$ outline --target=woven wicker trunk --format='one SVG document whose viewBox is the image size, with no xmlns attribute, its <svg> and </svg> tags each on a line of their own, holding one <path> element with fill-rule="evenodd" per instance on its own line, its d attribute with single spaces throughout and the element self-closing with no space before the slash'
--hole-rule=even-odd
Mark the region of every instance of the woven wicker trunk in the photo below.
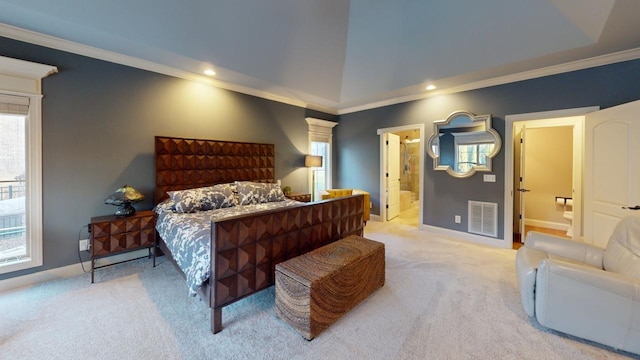
<svg viewBox="0 0 640 360">
<path fill-rule="evenodd" d="M 276 291 L 276 314 L 303 335 L 306 339 L 310 340 L 333 323 L 377 289 L 384 285 L 385 277 L 385 261 L 384 244 L 357 236 L 351 236 L 310 252 L 276 265 L 275 281 Z"/>
</svg>

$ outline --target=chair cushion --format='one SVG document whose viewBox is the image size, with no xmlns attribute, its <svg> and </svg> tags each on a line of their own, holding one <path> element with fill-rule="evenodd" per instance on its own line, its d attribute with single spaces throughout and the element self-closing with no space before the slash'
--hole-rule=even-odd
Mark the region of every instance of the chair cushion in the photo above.
<svg viewBox="0 0 640 360">
<path fill-rule="evenodd" d="M 629 276 L 640 280 L 640 217 L 636 216 L 627 216 L 620 221 L 614 230 L 608 242 L 604 255 L 604 266 L 605 270 Z"/>
<path fill-rule="evenodd" d="M 340 197 L 351 196 L 353 192 L 353 189 L 327 189 L 326 192 L 328 192 L 332 198 Z"/>
</svg>

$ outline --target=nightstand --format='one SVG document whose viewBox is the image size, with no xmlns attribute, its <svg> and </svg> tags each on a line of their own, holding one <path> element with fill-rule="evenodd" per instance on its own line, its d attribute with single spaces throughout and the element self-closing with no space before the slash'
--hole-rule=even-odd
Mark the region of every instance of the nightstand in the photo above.
<svg viewBox="0 0 640 360">
<path fill-rule="evenodd" d="M 138 212 L 131 216 L 125 217 L 119 217 L 114 215 L 95 217 L 91 218 L 90 228 L 91 234 L 90 238 L 91 244 L 91 282 L 94 283 L 94 270 L 100 268 L 146 257 L 150 258 L 153 257 L 153 265 L 155 268 L 155 248 L 157 244 L 156 239 L 155 221 L 156 215 L 152 210 Z M 137 250 L 147 248 L 149 252 L 148 256 L 117 262 L 113 264 L 100 266 L 95 266 L 96 260 L 105 257 Z"/>
<path fill-rule="evenodd" d="M 294 200 L 302 202 L 311 202 L 311 194 L 305 193 L 296 192 L 292 192 L 288 194 L 285 194 L 286 197 L 292 200 Z"/>
</svg>

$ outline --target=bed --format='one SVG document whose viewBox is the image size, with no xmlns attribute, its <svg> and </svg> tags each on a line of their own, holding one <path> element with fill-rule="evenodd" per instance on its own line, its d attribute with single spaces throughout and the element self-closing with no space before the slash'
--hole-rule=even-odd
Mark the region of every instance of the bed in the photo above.
<svg viewBox="0 0 640 360">
<path fill-rule="evenodd" d="M 274 284 L 274 270 L 276 264 L 350 235 L 363 235 L 364 195 L 355 195 L 311 203 L 304 203 L 288 200 L 276 205 L 254 204 L 251 213 L 241 212 L 237 205 L 224 209 L 206 210 L 211 213 L 230 212 L 226 215 L 204 215 L 197 212 L 184 213 L 189 217 L 198 218 L 201 225 L 200 232 L 208 232 L 208 246 L 194 248 L 190 251 L 207 252 L 208 256 L 199 256 L 198 260 L 205 270 L 196 270 L 205 280 L 196 286 L 188 284 L 189 292 L 199 294 L 211 309 L 211 331 L 215 334 L 222 330 L 222 308 L 230 304 L 269 287 Z M 166 206 L 170 193 L 174 195 L 182 190 L 197 189 L 214 186 L 223 188 L 232 184 L 273 184 L 275 180 L 275 145 L 263 144 L 156 136 L 155 141 L 155 197 L 156 209 Z M 186 270 L 179 263 L 181 255 L 174 256 L 170 248 L 175 247 L 161 235 L 167 231 L 163 213 L 166 209 L 160 209 L 156 227 L 159 234 L 159 247 L 181 271 L 188 281 L 193 270 Z M 183 242 L 187 243 L 194 231 L 182 229 L 178 226 L 172 228 L 174 232 L 187 234 Z"/>
</svg>

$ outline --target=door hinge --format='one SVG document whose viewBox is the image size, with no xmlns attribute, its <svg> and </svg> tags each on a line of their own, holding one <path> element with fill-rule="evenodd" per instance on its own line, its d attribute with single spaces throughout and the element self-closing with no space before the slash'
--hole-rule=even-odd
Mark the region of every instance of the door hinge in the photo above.
<svg viewBox="0 0 640 360">
<path fill-rule="evenodd" d="M 385 177 L 386 175 L 387 179 L 389 177 L 389 173 L 386 173 Z"/>
<path fill-rule="evenodd" d="M 389 141 L 387 139 L 386 144 L 387 145 L 389 145 Z"/>
<path fill-rule="evenodd" d="M 521 137 L 520 141 L 521 145 L 523 143 L 523 139 Z"/>
<path fill-rule="evenodd" d="M 522 219 L 522 215 L 520 213 L 519 218 L 520 219 Z"/>
<path fill-rule="evenodd" d="M 388 203 L 386 206 L 387 210 L 389 207 Z"/>
<path fill-rule="evenodd" d="M 519 181 L 522 182 L 523 180 L 523 178 L 521 177 L 519 177 Z"/>
</svg>

